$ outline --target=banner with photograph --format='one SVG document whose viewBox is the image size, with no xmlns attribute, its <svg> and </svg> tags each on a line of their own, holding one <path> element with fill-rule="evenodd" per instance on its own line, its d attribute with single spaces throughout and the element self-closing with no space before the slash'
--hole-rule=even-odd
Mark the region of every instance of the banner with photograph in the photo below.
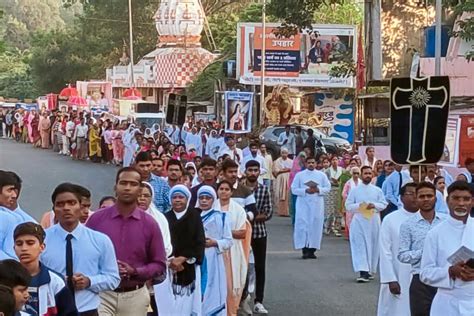
<svg viewBox="0 0 474 316">
<path fill-rule="evenodd" d="M 237 78 L 242 84 L 259 85 L 260 83 L 263 40 L 265 40 L 265 84 L 272 86 L 277 85 L 285 85 L 303 87 L 355 88 L 355 77 L 338 78 L 329 76 L 329 70 L 343 59 L 350 58 L 356 61 L 356 43 L 355 38 L 356 30 L 355 26 L 345 25 L 313 25 L 312 33 L 302 32 L 288 38 L 280 37 L 274 34 L 280 24 L 268 23 L 264 33 L 260 23 L 239 23 L 237 35 Z"/>
<path fill-rule="evenodd" d="M 446 131 L 446 135 L 444 147 L 443 154 L 439 162 L 440 165 L 446 166 L 457 167 L 458 159 L 459 143 L 458 143 L 460 127 L 460 121 L 459 117 L 455 116 L 456 117 L 449 117 Z"/>
<path fill-rule="evenodd" d="M 225 132 L 228 133 L 240 134 L 247 133 L 251 132 L 252 122 L 252 116 L 253 98 L 254 94 L 252 92 L 226 91 L 225 94 Z"/>
</svg>

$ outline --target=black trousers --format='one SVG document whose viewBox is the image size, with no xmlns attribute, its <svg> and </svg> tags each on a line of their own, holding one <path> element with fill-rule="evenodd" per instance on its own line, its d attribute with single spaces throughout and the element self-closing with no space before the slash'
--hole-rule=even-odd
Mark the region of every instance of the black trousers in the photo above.
<svg viewBox="0 0 474 316">
<path fill-rule="evenodd" d="M 409 290 L 410 306 L 411 316 L 429 316 L 432 303 L 433 299 L 436 294 L 437 290 L 436 288 L 429 286 L 421 282 L 419 278 L 419 274 L 415 274 L 412 279 Z"/>
<path fill-rule="evenodd" d="M 255 262 L 256 286 L 255 298 L 255 302 L 263 302 L 264 295 L 265 281 L 266 260 L 267 244 L 267 236 L 262 238 L 252 239 L 251 244 L 254 256 Z"/>
<path fill-rule="evenodd" d="M 82 316 L 99 316 L 98 310 L 96 309 L 94 310 L 92 310 L 84 312 L 80 312 L 79 315 Z"/>
</svg>

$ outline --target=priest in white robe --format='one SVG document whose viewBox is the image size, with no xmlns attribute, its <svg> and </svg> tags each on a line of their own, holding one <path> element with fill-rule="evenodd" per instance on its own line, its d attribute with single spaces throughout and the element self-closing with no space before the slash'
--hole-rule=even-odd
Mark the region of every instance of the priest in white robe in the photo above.
<svg viewBox="0 0 474 316">
<path fill-rule="evenodd" d="M 326 175 L 322 172 L 315 169 L 316 165 L 316 161 L 314 157 L 308 157 L 306 160 L 306 169 L 297 173 L 291 185 L 291 190 L 293 194 L 297 196 L 295 209 L 296 209 L 294 232 L 294 245 L 295 249 L 302 249 L 303 259 L 316 259 L 315 251 L 320 249 L 323 231 L 324 217 L 324 200 L 323 196 L 327 194 L 331 189 L 331 185 Z"/>
<path fill-rule="evenodd" d="M 469 215 L 473 201 L 473 194 L 472 189 L 467 183 L 457 181 L 449 186 L 447 202 L 450 214 L 449 218 L 429 231 L 425 240 L 421 264 L 420 281 L 438 289 L 431 306 L 430 316 L 474 316 L 474 268 L 466 263 L 472 256 L 465 257 L 459 256 L 455 258 L 449 258 L 463 246 L 474 252 L 474 218 Z"/>
<path fill-rule="evenodd" d="M 399 250 L 399 234 L 401 224 L 416 213 L 418 209 L 416 197 L 416 183 L 409 183 L 402 187 L 400 191 L 401 200 L 403 204 L 403 208 L 399 208 L 398 210 L 387 215 L 381 225 L 379 241 L 380 249 L 380 290 L 377 312 L 377 316 L 410 315 L 409 290 L 411 279 L 411 265 L 402 263 L 397 258 Z"/>
<path fill-rule="evenodd" d="M 373 278 L 372 274 L 376 272 L 379 258 L 379 241 L 380 217 L 379 213 L 386 208 L 388 204 L 381 189 L 371 184 L 373 175 L 371 167 L 367 166 L 361 167 L 362 183 L 352 190 L 349 194 L 345 203 L 346 210 L 354 214 L 351 224 L 351 228 L 349 234 L 353 267 L 355 272 L 359 272 L 360 276 L 357 278 L 357 282 L 368 282 Z"/>
<path fill-rule="evenodd" d="M 227 315 L 226 303 L 227 295 L 227 283 L 225 266 L 223 254 L 231 248 L 233 241 L 230 218 L 226 213 L 213 209 L 213 205 L 217 198 L 216 193 L 213 187 L 205 185 L 198 190 L 198 203 L 197 207 L 201 212 L 201 218 L 203 222 L 206 240 L 205 259 L 201 266 L 202 302 L 202 315 L 210 315 L 223 316 Z"/>
</svg>

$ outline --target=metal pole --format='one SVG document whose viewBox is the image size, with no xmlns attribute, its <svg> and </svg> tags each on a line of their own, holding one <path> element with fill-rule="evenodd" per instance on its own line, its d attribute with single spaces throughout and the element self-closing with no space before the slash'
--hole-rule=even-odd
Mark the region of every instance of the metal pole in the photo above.
<svg viewBox="0 0 474 316">
<path fill-rule="evenodd" d="M 265 77 L 266 43 L 266 0 L 263 0 L 262 15 L 262 34 L 263 38 L 262 39 L 261 62 L 261 76 L 260 99 L 260 122 L 261 126 L 264 122 L 264 110 L 265 92 L 264 94 L 265 88 Z"/>
<path fill-rule="evenodd" d="M 133 44 L 133 34 L 132 15 L 132 0 L 128 0 L 129 12 L 129 39 L 130 45 L 130 63 L 131 73 L 130 71 L 131 77 L 131 86 L 134 86 L 134 63 Z"/>
<path fill-rule="evenodd" d="M 436 76 L 440 76 L 441 72 L 441 27 L 442 5 L 442 1 L 440 0 L 436 0 L 436 17 L 435 38 L 435 74 Z"/>
</svg>

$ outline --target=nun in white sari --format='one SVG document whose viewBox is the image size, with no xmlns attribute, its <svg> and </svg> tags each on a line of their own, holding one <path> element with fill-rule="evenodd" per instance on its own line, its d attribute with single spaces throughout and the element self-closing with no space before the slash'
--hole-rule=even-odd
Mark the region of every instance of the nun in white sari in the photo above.
<svg viewBox="0 0 474 316">
<path fill-rule="evenodd" d="M 201 210 L 201 218 L 203 223 L 206 240 L 205 259 L 201 267 L 201 288 L 203 297 L 202 306 L 202 315 L 226 316 L 227 312 L 226 306 L 227 292 L 227 282 L 224 258 L 223 254 L 231 248 L 233 241 L 229 214 L 214 209 L 213 205 L 217 198 L 214 188 L 206 185 L 201 187 L 197 192 L 198 199 L 197 208 Z"/>
<path fill-rule="evenodd" d="M 142 182 L 142 190 L 138 200 L 138 206 L 144 210 L 145 212 L 153 217 L 159 226 L 162 235 L 167 258 L 172 254 L 172 247 L 169 227 L 168 222 L 163 213 L 159 211 L 153 202 L 155 193 L 150 183 L 146 182 Z"/>
<path fill-rule="evenodd" d="M 131 124 L 127 130 L 125 132 L 122 140 L 124 147 L 123 167 L 127 167 L 131 165 L 133 163 L 134 155 L 137 149 L 138 145 L 135 135 L 139 130 L 135 129 L 135 125 Z"/>
</svg>

